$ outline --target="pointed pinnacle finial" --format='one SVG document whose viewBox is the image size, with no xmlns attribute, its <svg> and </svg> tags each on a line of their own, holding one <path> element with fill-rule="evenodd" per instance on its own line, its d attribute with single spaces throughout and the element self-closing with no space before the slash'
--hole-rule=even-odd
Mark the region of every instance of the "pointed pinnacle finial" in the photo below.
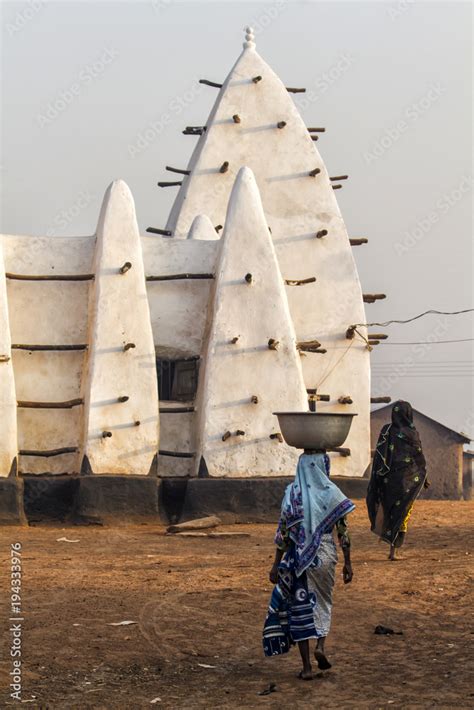
<svg viewBox="0 0 474 710">
<path fill-rule="evenodd" d="M 249 26 L 248 25 L 245 29 L 245 40 L 246 40 L 243 45 L 244 49 L 249 48 L 255 48 L 255 36 L 253 28 Z"/>
</svg>

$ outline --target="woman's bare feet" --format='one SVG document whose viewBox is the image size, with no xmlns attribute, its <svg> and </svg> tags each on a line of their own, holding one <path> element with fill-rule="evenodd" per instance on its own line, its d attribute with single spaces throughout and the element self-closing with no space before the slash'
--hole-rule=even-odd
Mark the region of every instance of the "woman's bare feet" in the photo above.
<svg viewBox="0 0 474 710">
<path fill-rule="evenodd" d="M 302 671 L 299 673 L 298 678 L 304 680 L 312 680 L 312 669 L 310 657 L 310 649 L 309 640 L 306 640 L 298 642 L 298 646 L 300 653 L 302 661 L 303 667 Z"/>
<path fill-rule="evenodd" d="M 400 561 L 404 559 L 404 557 L 398 552 L 394 546 L 391 546 L 390 551 L 388 558 L 391 561 Z"/>
<path fill-rule="evenodd" d="M 318 638 L 316 647 L 314 653 L 314 657 L 317 663 L 320 670 L 326 670 L 331 669 L 332 665 L 329 661 L 325 653 L 325 644 L 326 636 Z"/>
<path fill-rule="evenodd" d="M 316 647 L 314 654 L 314 656 L 320 670 L 329 670 L 332 666 L 324 652 Z"/>
</svg>

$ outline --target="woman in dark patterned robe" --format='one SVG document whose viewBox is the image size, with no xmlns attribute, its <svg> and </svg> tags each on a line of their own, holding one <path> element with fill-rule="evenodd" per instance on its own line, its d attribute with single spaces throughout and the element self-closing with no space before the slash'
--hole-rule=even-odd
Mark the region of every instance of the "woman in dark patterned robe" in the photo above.
<svg viewBox="0 0 474 710">
<path fill-rule="evenodd" d="M 396 549 L 402 547 L 407 529 L 407 524 L 414 502 L 424 486 L 428 486 L 426 475 L 426 464 L 419 435 L 413 423 L 413 411 L 411 405 L 404 401 L 397 401 L 392 408 L 392 423 L 384 426 L 380 433 L 374 458 L 370 482 L 368 487 L 366 503 L 372 531 L 382 539 L 390 544 L 389 560 L 397 560 Z"/>
</svg>

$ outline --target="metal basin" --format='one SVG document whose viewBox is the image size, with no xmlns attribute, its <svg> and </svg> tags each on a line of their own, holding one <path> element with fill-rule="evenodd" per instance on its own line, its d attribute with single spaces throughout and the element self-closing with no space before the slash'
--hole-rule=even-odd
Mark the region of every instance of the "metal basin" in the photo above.
<svg viewBox="0 0 474 710">
<path fill-rule="evenodd" d="M 282 435 L 288 445 L 301 449 L 324 450 L 340 447 L 345 441 L 349 433 L 353 417 L 358 414 L 346 413 L 304 412 L 273 412 L 278 418 Z"/>
</svg>

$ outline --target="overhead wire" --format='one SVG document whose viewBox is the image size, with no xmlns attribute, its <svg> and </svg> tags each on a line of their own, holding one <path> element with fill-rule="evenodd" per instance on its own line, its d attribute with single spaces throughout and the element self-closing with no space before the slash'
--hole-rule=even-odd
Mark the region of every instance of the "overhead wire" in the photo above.
<svg viewBox="0 0 474 710">
<path fill-rule="evenodd" d="M 412 373 L 412 374 L 403 372 L 402 374 L 394 373 L 398 377 L 402 379 L 407 378 L 434 378 L 438 379 L 449 378 L 474 378 L 474 373 L 445 373 L 447 374 L 439 373 Z M 374 380 L 375 378 L 381 379 L 390 375 L 390 372 L 384 373 L 373 373 Z"/>
<path fill-rule="evenodd" d="M 373 327 L 375 326 L 386 327 L 392 324 L 404 324 L 412 322 L 427 315 L 457 315 L 472 312 L 474 312 L 474 308 L 470 308 L 457 311 L 449 312 L 440 311 L 431 309 L 426 311 L 411 318 L 402 320 L 395 319 L 384 322 L 360 323 L 351 325 L 350 328 L 354 329 L 358 327 Z"/>
<path fill-rule="evenodd" d="M 399 341 L 389 342 L 384 341 L 379 343 L 381 345 L 423 345 L 425 344 L 430 345 L 434 345 L 450 343 L 469 342 L 473 342 L 474 338 L 468 338 L 464 339 L 458 339 L 435 341 L 425 341 L 403 342 Z"/>
<path fill-rule="evenodd" d="M 319 381 L 316 388 L 317 389 L 322 385 L 332 372 L 336 369 L 343 359 L 347 354 L 351 348 L 354 342 L 355 341 L 351 340 L 348 346 L 345 350 L 341 356 L 332 366 L 333 367 L 326 368 L 325 372 L 324 372 L 322 377 Z"/>
</svg>

